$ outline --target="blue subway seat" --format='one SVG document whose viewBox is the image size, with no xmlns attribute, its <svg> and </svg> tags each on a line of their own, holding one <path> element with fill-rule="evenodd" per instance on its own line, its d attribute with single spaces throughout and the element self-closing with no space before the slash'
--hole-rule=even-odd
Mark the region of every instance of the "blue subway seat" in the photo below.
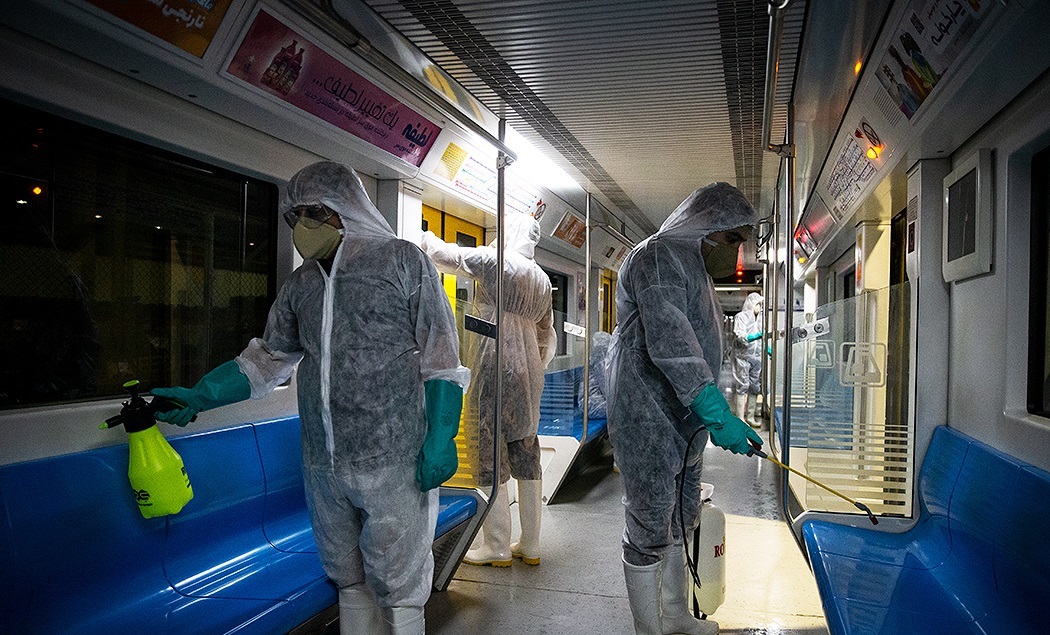
<svg viewBox="0 0 1050 635">
<path fill-rule="evenodd" d="M 574 428 L 579 408 L 577 401 L 577 385 L 576 374 L 572 368 L 563 370 L 547 372 L 544 378 L 544 387 L 540 403 L 540 419 L 538 429 L 538 435 L 557 436 L 574 436 Z"/>
<path fill-rule="evenodd" d="M 164 518 L 142 519 L 128 487 L 126 445 L 0 467 L 0 631 L 15 633 L 199 632 L 286 633 L 336 602 L 336 591 L 319 564 L 303 493 L 298 417 L 292 417 L 189 435 L 171 440 L 190 472 L 195 496 L 179 514 Z M 471 496 L 443 489 L 436 538 L 476 513 L 476 503 Z"/>
<path fill-rule="evenodd" d="M 440 500 L 438 521 L 435 533 L 436 538 L 442 536 L 457 526 L 475 515 L 477 511 L 477 500 L 469 494 L 454 494 L 451 489 L 442 489 Z"/>
<path fill-rule="evenodd" d="M 556 436 L 573 437 L 582 442 L 587 442 L 599 437 L 606 427 L 605 417 L 589 419 L 586 440 L 583 434 L 583 417 L 580 387 L 582 383 L 582 367 L 567 369 L 545 373 L 544 388 L 541 398 L 538 434 L 542 436 Z"/>
<path fill-rule="evenodd" d="M 1050 545 L 1045 538 L 1050 528 L 1050 475 L 943 425 L 935 431 L 919 480 L 920 517 L 915 527 L 899 535 L 819 521 L 805 521 L 802 531 L 819 590 L 831 635 L 870 635 L 983 633 L 1021 635 L 1047 632 L 1041 602 L 1050 596 Z"/>
</svg>

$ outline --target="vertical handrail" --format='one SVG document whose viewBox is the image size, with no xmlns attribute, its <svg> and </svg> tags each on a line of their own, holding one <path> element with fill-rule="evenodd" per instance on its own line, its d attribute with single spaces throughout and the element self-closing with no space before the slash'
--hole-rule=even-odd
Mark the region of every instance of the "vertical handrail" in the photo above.
<svg viewBox="0 0 1050 635">
<path fill-rule="evenodd" d="M 783 13 L 792 0 L 768 0 L 770 22 L 765 83 L 762 140 L 763 148 L 781 157 L 785 178 L 785 200 L 781 217 L 784 223 L 784 326 L 785 342 L 783 360 L 784 368 L 781 425 L 782 436 L 781 453 L 783 463 L 789 466 L 790 450 L 792 357 L 791 339 L 793 326 L 794 294 L 794 262 L 793 249 L 795 212 L 795 160 L 793 107 L 790 101 L 787 106 L 787 121 L 784 144 L 771 144 L 773 109 L 775 98 L 783 32 Z M 782 470 L 781 506 L 786 520 L 790 525 L 792 521 L 788 502 L 790 498 L 790 480 L 786 470 Z"/>
<path fill-rule="evenodd" d="M 766 292 L 764 296 L 764 323 L 763 354 L 767 346 L 772 352 L 768 357 L 770 362 L 763 365 L 765 379 L 764 386 L 769 399 L 764 405 L 767 411 L 770 423 L 769 431 L 771 438 L 774 431 L 776 395 L 776 362 L 778 358 L 775 347 L 779 327 L 777 317 L 777 309 L 779 305 L 776 280 L 779 239 L 777 231 L 779 227 L 780 209 L 778 198 L 774 196 L 772 228 L 767 249 L 767 268 L 772 261 L 772 276 L 768 270 L 764 278 L 764 285 Z M 768 251 L 771 247 L 772 253 L 772 258 L 768 258 Z"/>
<path fill-rule="evenodd" d="M 793 251 L 794 229 L 795 163 L 793 156 L 785 156 L 783 160 L 785 165 L 785 219 L 784 230 L 785 252 L 784 274 L 785 286 L 784 290 L 785 302 L 784 324 L 785 340 L 782 422 L 783 439 L 782 448 L 782 463 L 790 465 L 791 396 L 792 376 L 792 336 L 794 312 L 794 258 Z M 786 145 L 790 146 L 794 143 L 793 124 L 793 106 L 788 103 L 788 123 L 785 137 Z M 787 507 L 788 496 L 790 492 L 788 476 L 784 473 L 783 486 L 783 504 L 786 518 L 790 518 Z"/>
<path fill-rule="evenodd" d="M 496 327 L 495 357 L 496 387 L 494 408 L 493 435 L 493 482 L 489 500 L 490 504 L 486 509 L 487 514 L 496 495 L 503 476 L 499 473 L 500 461 L 500 424 L 503 393 L 502 350 L 502 320 L 504 304 L 503 287 L 504 276 L 505 188 L 505 168 L 513 160 L 500 149 L 497 154 L 497 200 L 496 204 L 497 222 L 497 250 L 496 305 L 495 321 Z M 506 118 L 499 118 L 498 132 L 500 143 L 506 140 Z"/>
<path fill-rule="evenodd" d="M 582 377 L 582 389 L 583 397 L 582 401 L 583 423 L 581 443 L 587 440 L 589 423 L 589 371 L 591 348 L 591 312 L 590 307 L 591 251 L 591 195 L 588 191 L 586 195 L 585 214 L 585 288 L 584 308 L 585 312 L 584 327 L 585 332 L 583 372 Z"/>
<path fill-rule="evenodd" d="M 770 18 L 769 37 L 767 47 L 767 57 L 763 111 L 762 146 L 765 150 L 781 154 L 785 149 L 785 145 L 775 145 L 771 143 L 773 110 L 779 66 L 779 59 L 783 33 L 783 13 L 792 0 L 769 0 L 768 7 Z"/>
</svg>

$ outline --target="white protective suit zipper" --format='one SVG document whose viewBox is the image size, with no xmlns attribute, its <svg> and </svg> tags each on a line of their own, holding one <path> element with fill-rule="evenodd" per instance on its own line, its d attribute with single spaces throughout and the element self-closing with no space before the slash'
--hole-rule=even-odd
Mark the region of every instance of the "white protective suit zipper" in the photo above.
<svg viewBox="0 0 1050 635">
<path fill-rule="evenodd" d="M 334 300 L 334 281 L 336 276 L 340 253 L 343 246 L 342 242 L 333 258 L 331 273 L 326 273 L 323 266 L 318 265 L 325 279 L 320 349 L 321 353 L 320 368 L 321 416 L 326 438 L 326 445 L 331 463 L 334 465 L 334 433 L 333 429 L 330 403 L 331 369 L 331 338 L 333 326 Z"/>
</svg>

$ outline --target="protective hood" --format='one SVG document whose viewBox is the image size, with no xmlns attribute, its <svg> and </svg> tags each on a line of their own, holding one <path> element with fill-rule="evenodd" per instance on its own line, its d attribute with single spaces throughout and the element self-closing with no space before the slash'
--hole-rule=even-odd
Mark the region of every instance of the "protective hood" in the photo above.
<svg viewBox="0 0 1050 635">
<path fill-rule="evenodd" d="M 662 225 L 656 235 L 674 239 L 698 241 L 712 233 L 747 226 L 756 226 L 758 219 L 757 212 L 739 189 L 725 182 L 716 182 L 696 190 L 680 204 Z"/>
<path fill-rule="evenodd" d="M 371 236 L 395 238 L 396 234 L 370 200 L 357 173 L 350 168 L 335 162 L 323 161 L 305 167 L 293 176 L 285 186 L 280 204 L 280 214 L 298 205 L 324 204 L 340 215 L 346 236 Z"/>
<path fill-rule="evenodd" d="M 504 244 L 506 250 L 518 253 L 530 259 L 534 259 L 535 248 L 540 239 L 541 231 L 539 223 L 531 215 L 520 213 L 508 213 L 505 218 L 504 235 Z M 495 240 L 489 246 L 496 247 Z"/>
<path fill-rule="evenodd" d="M 763 297 L 758 292 L 751 292 L 746 298 L 742 306 L 741 311 L 743 313 L 751 312 L 753 315 L 755 306 L 763 302 Z"/>
</svg>

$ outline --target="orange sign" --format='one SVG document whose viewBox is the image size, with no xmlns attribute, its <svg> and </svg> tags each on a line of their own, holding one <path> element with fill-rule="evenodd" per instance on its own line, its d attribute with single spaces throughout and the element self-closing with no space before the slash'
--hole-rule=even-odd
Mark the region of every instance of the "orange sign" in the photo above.
<svg viewBox="0 0 1050 635">
<path fill-rule="evenodd" d="M 87 0 L 92 4 L 117 17 L 197 57 L 202 57 L 213 39 L 229 7 L 231 0 Z"/>
</svg>

